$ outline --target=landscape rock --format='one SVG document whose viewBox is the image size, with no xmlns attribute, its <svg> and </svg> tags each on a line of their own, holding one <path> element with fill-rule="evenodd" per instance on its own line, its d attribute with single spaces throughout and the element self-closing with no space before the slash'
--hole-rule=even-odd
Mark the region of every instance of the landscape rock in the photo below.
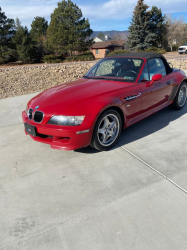
<svg viewBox="0 0 187 250">
<path fill-rule="evenodd" d="M 44 90 L 54 86 L 59 85 L 63 83 L 74 81 L 82 77 L 96 62 L 97 61 L 91 62 L 72 63 L 64 65 L 62 64 L 49 65 L 35 66 L 14 67 L 4 68 L 0 68 L 0 99 L 4 98 L 16 96 L 38 92 L 44 91 Z M 168 60 L 174 68 L 179 68 L 183 70 L 187 70 L 187 60 Z M 110 67 L 112 65 L 107 65 Z"/>
</svg>

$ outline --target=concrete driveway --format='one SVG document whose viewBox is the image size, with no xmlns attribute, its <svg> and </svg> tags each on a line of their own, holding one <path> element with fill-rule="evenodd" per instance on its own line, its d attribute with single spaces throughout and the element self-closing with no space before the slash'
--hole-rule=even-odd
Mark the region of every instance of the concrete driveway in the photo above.
<svg viewBox="0 0 187 250">
<path fill-rule="evenodd" d="M 0 245 L 0 249 L 19 250 L 143 250 L 155 250 L 162 249 L 167 250 L 186 249 L 187 243 L 187 125 L 187 104 L 182 111 L 172 111 L 168 108 L 161 111 L 123 131 L 121 138 L 117 146 L 108 152 L 97 152 L 89 147 L 73 151 L 67 151 L 53 150 L 47 145 L 36 142 L 24 134 L 21 113 L 24 109 L 28 100 L 34 95 L 28 95 L 0 100 Z"/>
</svg>

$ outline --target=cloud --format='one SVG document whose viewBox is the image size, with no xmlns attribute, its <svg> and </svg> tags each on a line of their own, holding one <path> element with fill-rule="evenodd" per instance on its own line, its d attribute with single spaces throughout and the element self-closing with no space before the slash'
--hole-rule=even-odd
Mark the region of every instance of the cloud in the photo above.
<svg viewBox="0 0 187 250">
<path fill-rule="evenodd" d="M 133 11 L 135 6 L 137 3 L 137 1 L 127 0 L 111 0 L 104 3 L 95 5 L 82 5 L 80 6 L 83 12 L 84 16 L 85 16 L 93 20 L 96 19 L 102 19 L 100 20 L 107 19 L 126 19 L 132 16 Z M 153 7 L 151 6 L 156 6 L 159 8 L 161 8 L 163 13 L 170 13 L 183 12 L 187 10 L 187 1 L 185 0 L 155 0 L 153 5 L 153 0 L 146 0 L 145 2 L 148 6 Z"/>
<path fill-rule="evenodd" d="M 91 19 L 125 19 L 131 17 L 133 11 L 134 5 L 132 4 L 132 0 L 111 0 L 102 4 L 92 5 L 81 5 L 80 7 L 85 17 L 87 17 Z"/>
<path fill-rule="evenodd" d="M 83 16 L 89 19 L 91 24 L 97 24 L 98 28 L 101 25 L 106 25 L 109 21 L 115 23 L 119 21 L 124 23 L 129 21 L 132 16 L 134 8 L 137 3 L 137 0 L 103 0 L 99 2 L 97 0 L 93 5 L 90 1 L 82 0 L 80 5 L 80 0 L 73 0 L 81 9 L 83 13 Z M 49 22 L 51 14 L 57 6 L 57 2 L 61 0 L 18 0 L 0 0 L 0 5 L 7 16 L 14 19 L 17 17 L 19 18 L 23 25 L 27 25 L 29 27 L 35 16 L 40 16 L 45 17 Z M 145 3 L 152 7 L 152 5 L 156 6 L 161 9 L 164 14 L 174 13 L 178 13 L 187 11 L 187 0 L 154 0 L 145 0 Z"/>
<path fill-rule="evenodd" d="M 52 10 L 51 6 L 44 6 L 40 5 L 42 6 L 24 6 L 21 8 L 18 6 L 7 6 L 3 8 L 3 10 L 9 18 L 13 18 L 17 17 L 21 20 L 26 20 L 32 18 L 34 19 L 34 17 L 39 16 L 44 16 L 42 17 L 48 16 L 52 13 L 53 9 Z M 41 11 L 42 9 L 42 13 Z"/>
</svg>

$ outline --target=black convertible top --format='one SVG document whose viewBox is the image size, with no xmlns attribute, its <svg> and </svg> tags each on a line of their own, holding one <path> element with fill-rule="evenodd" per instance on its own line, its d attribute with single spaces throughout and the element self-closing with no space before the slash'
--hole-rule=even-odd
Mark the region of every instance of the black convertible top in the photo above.
<svg viewBox="0 0 187 250">
<path fill-rule="evenodd" d="M 134 52 L 130 53 L 127 53 L 112 55 L 108 57 L 129 57 L 140 58 L 144 58 L 148 60 L 149 59 L 156 58 L 160 58 L 163 62 L 165 66 L 166 70 L 167 75 L 168 74 L 172 72 L 173 70 L 169 65 L 167 61 L 163 55 L 157 53 L 149 52 Z"/>
</svg>

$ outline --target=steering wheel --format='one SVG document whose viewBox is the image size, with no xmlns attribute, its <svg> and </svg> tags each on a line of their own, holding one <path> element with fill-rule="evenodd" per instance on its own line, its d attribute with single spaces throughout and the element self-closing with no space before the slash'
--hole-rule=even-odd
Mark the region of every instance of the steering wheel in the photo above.
<svg viewBox="0 0 187 250">
<path fill-rule="evenodd" d="M 129 72 L 130 73 L 132 73 L 136 75 L 136 72 L 132 70 L 129 70 L 125 72 L 125 74 Z"/>
</svg>

